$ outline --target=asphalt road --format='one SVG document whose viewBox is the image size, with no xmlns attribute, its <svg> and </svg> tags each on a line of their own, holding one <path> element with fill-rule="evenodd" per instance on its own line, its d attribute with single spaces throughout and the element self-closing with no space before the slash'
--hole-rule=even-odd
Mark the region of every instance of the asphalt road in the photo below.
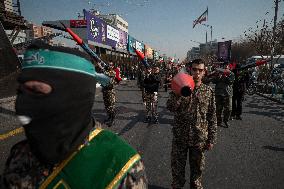
<svg viewBox="0 0 284 189">
<path fill-rule="evenodd" d="M 203 182 L 204 188 L 211 189 L 284 189 L 284 106 L 271 101 L 259 96 L 246 96 L 246 101 L 244 102 L 243 121 L 233 120 L 230 128 L 218 128 L 218 141 L 213 150 L 206 153 L 206 169 L 204 173 Z M 117 88 L 117 114 L 116 125 L 109 129 L 120 135 L 138 150 L 143 157 L 146 168 L 150 189 L 161 189 L 170 188 L 171 178 L 170 158 L 172 134 L 171 129 L 172 115 L 166 110 L 165 105 L 168 94 L 160 91 L 159 106 L 160 123 L 150 125 L 143 123 L 144 117 L 144 107 L 141 100 L 141 93 L 136 86 L 134 81 L 124 81 Z M 15 117 L 13 107 L 13 101 L 0 104 L 0 172 L 2 172 L 11 146 L 20 140 L 24 138 L 23 133 L 16 134 L 9 136 L 3 134 L 20 127 Z M 96 101 L 93 108 L 94 115 L 98 121 L 103 121 L 106 117 L 103 105 L 102 96 L 98 88 L 96 97 Z M 189 178 L 189 167 L 187 167 L 187 178 Z M 184 188 L 189 188 L 188 180 Z"/>
</svg>

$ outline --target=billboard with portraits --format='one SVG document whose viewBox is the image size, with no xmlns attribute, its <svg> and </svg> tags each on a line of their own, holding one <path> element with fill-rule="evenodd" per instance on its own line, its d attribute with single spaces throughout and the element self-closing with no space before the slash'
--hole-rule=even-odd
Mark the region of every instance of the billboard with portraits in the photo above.
<svg viewBox="0 0 284 189">
<path fill-rule="evenodd" d="M 134 38 L 132 36 L 128 35 L 128 50 L 130 53 L 134 53 L 135 55 L 135 51 L 134 48 L 138 50 L 144 54 L 145 53 L 144 50 L 145 48 L 143 43 L 139 41 L 138 41 Z"/>
<path fill-rule="evenodd" d="M 86 18 L 87 22 L 87 39 L 101 44 L 106 44 L 106 39 L 107 35 L 106 30 L 107 32 L 107 25 L 104 21 L 88 12 L 89 11 L 85 11 Z"/>
<path fill-rule="evenodd" d="M 230 61 L 231 57 L 231 43 L 232 41 L 230 40 L 228 41 L 222 42 L 218 42 L 218 59 L 219 59 L 226 62 Z"/>
<path fill-rule="evenodd" d="M 153 59 L 153 50 L 150 46 L 146 45 L 145 46 L 145 55 L 147 58 L 148 59 Z"/>
<path fill-rule="evenodd" d="M 153 59 L 155 60 L 159 60 L 159 52 L 155 50 L 153 50 Z"/>
<path fill-rule="evenodd" d="M 87 11 L 85 11 L 85 14 L 87 22 L 87 39 L 94 42 L 112 47 L 112 48 L 116 48 L 120 49 L 127 50 L 128 34 L 125 32 L 112 26 L 107 24 L 106 22 L 94 15 L 93 15 Z"/>
<path fill-rule="evenodd" d="M 128 38 L 128 33 L 121 30 L 119 30 L 119 40 L 117 44 L 117 47 L 115 48 L 124 49 L 122 50 L 127 50 Z"/>
</svg>

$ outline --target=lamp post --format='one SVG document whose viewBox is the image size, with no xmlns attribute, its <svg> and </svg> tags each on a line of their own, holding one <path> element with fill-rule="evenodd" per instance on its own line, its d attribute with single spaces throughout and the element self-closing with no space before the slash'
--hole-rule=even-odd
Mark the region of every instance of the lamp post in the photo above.
<svg viewBox="0 0 284 189">
<path fill-rule="evenodd" d="M 210 27 L 210 30 L 211 40 L 212 42 L 212 40 L 213 26 L 211 25 L 206 24 L 202 24 L 203 26 Z M 206 40 L 207 38 L 207 31 L 206 33 Z M 207 39 L 206 42 L 207 44 Z"/>
</svg>

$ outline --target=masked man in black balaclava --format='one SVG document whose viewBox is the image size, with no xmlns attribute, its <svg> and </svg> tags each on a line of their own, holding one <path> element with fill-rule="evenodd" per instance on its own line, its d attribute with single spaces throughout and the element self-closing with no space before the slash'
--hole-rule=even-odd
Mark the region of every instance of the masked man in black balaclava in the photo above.
<svg viewBox="0 0 284 189">
<path fill-rule="evenodd" d="M 96 72 L 88 55 L 74 49 L 63 47 L 53 47 L 41 42 L 36 42 L 27 49 L 19 78 L 18 77 L 19 87 L 16 102 L 16 113 L 24 128 L 26 139 L 14 145 L 8 158 L 4 172 L 1 178 L 0 188 L 19 188 L 23 189 L 64 187 L 77 189 L 82 188 L 134 188 L 136 187 L 147 188 L 144 167 L 138 153 L 130 146 L 111 132 L 101 129 L 100 124 L 92 119 L 92 108 L 94 101 L 96 81 Z M 141 175 L 134 173 L 140 171 Z"/>
</svg>

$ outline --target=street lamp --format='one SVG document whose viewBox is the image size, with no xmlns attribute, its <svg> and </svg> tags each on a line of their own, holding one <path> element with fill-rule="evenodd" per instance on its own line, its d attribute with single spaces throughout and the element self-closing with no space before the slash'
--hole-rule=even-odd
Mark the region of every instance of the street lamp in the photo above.
<svg viewBox="0 0 284 189">
<path fill-rule="evenodd" d="M 212 25 L 204 24 L 202 24 L 203 26 L 210 27 L 211 33 L 210 32 L 211 36 L 211 40 L 212 42 L 212 38 L 213 26 Z M 206 40 L 207 38 L 207 31 L 206 33 Z M 207 44 L 207 39 L 206 42 Z"/>
</svg>

